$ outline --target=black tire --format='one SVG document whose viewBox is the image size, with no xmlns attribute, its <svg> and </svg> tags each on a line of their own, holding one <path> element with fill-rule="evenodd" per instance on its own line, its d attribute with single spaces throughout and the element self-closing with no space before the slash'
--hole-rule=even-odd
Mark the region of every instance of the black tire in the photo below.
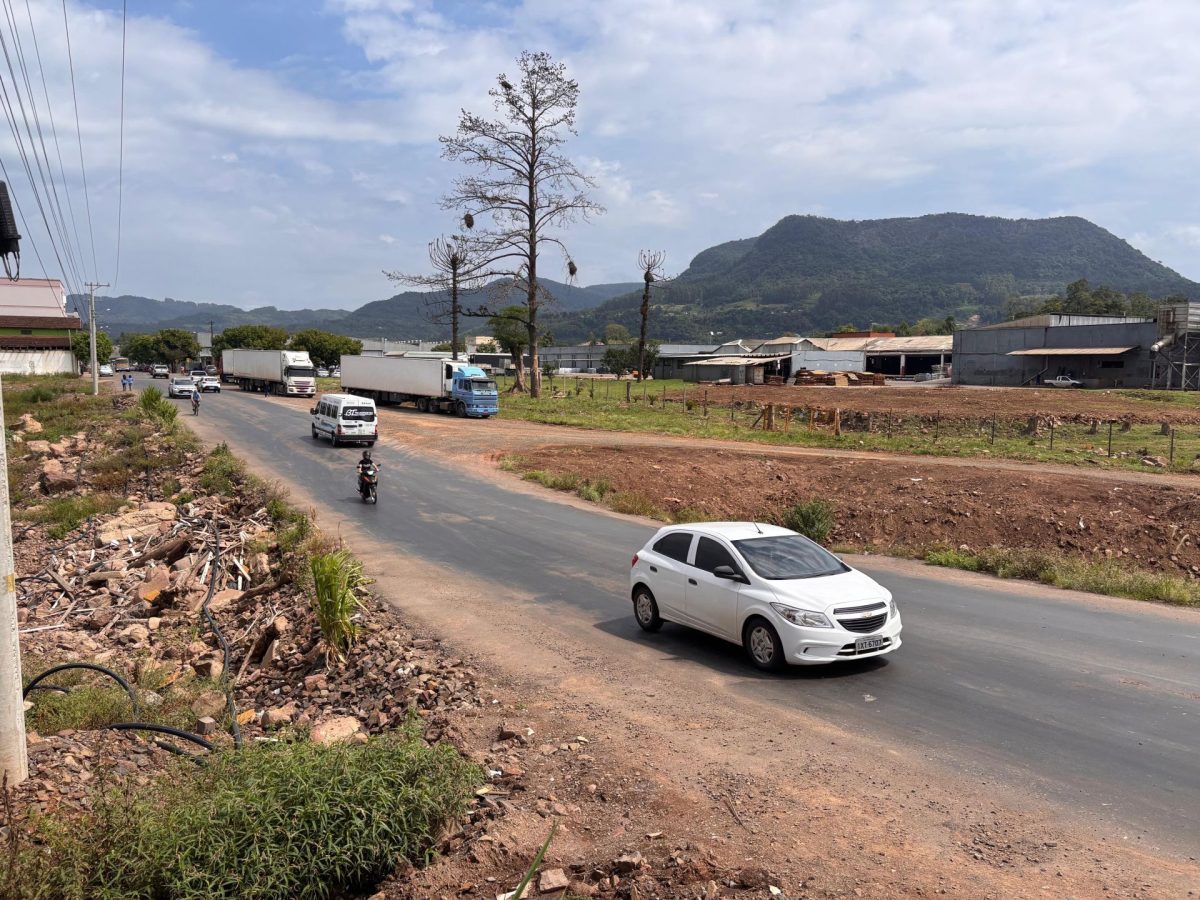
<svg viewBox="0 0 1200 900">
<path fill-rule="evenodd" d="M 660 616 L 656 601 L 652 593 L 648 588 L 641 586 L 634 591 L 633 600 L 635 618 L 638 624 L 646 632 L 656 632 L 662 627 L 663 621 Z"/>
<path fill-rule="evenodd" d="M 340 446 L 340 442 L 336 434 L 331 436 L 331 446 L 335 448 Z"/>
<path fill-rule="evenodd" d="M 314 424 L 313 426 L 312 424 L 311 429 L 312 440 L 319 440 L 319 434 Z"/>
<path fill-rule="evenodd" d="M 456 413 L 460 418 L 464 418 L 467 416 L 467 412 L 466 407 L 464 402 L 458 401 L 455 408 L 456 409 Z"/>
<path fill-rule="evenodd" d="M 757 668 L 764 671 L 777 671 L 783 668 L 785 664 L 784 653 L 780 639 L 774 627 L 764 618 L 752 618 L 746 624 L 743 631 L 743 644 L 750 662 Z"/>
<path fill-rule="evenodd" d="M 374 447 L 374 446 L 376 442 L 374 441 L 370 441 L 366 443 L 368 447 Z"/>
</svg>

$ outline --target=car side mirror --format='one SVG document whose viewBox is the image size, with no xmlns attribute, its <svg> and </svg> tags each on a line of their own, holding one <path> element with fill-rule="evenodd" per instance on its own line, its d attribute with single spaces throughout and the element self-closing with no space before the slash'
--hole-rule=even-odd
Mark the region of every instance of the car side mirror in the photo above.
<svg viewBox="0 0 1200 900">
<path fill-rule="evenodd" d="M 722 565 L 714 568 L 712 574 L 718 578 L 748 583 L 746 578 L 739 572 L 732 567 L 727 565 Z"/>
<path fill-rule="evenodd" d="M 312 407 L 310 410 L 310 414 L 314 415 L 317 414 L 317 407 Z"/>
</svg>

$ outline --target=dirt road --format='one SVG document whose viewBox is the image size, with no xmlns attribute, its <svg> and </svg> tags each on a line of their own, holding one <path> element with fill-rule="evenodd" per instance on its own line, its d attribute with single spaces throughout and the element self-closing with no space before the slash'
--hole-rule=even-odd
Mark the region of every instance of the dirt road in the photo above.
<svg viewBox="0 0 1200 900">
<path fill-rule="evenodd" d="M 623 600 L 624 559 L 651 530 L 646 524 L 499 487 L 495 471 L 478 478 L 401 432 L 376 448 L 384 466 L 381 504 L 365 508 L 352 496 L 352 454 L 309 441 L 305 420 L 288 403 L 232 394 L 208 403 L 197 427 L 210 440 L 222 439 L 316 507 L 327 531 L 344 534 L 380 580 L 380 587 L 414 622 L 488 662 L 522 705 L 519 725 L 533 727 L 549 747 L 586 735 L 596 791 L 570 771 L 546 789 L 567 803 L 565 859 L 575 847 L 641 847 L 661 830 L 674 843 L 703 843 L 730 865 L 740 860 L 779 872 L 791 896 L 902 896 L 943 892 L 951 896 L 1174 895 L 1200 886 L 1200 871 L 1179 839 L 1195 832 L 1200 783 L 1189 741 L 1197 696 L 1194 617 L 1185 612 L 1143 607 L 876 561 L 871 571 L 906 599 L 907 647 L 888 663 L 765 679 L 746 668 L 734 648 L 674 629 L 642 639 Z M 514 818 L 512 842 L 519 850 L 545 834 L 540 822 Z M 446 419 L 412 417 L 412 430 Z M 466 428 L 490 423 L 453 423 L 467 442 Z"/>
</svg>

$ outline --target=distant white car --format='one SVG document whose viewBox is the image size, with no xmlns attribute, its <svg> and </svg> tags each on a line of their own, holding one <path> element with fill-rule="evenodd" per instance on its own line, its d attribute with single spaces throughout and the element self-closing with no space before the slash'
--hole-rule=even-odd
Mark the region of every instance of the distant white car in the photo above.
<svg viewBox="0 0 1200 900">
<path fill-rule="evenodd" d="M 1061 375 L 1044 382 L 1047 386 L 1062 388 L 1080 388 L 1084 386 L 1081 382 L 1065 375 Z"/>
<path fill-rule="evenodd" d="M 195 384 L 191 376 L 179 375 L 170 377 L 168 388 L 168 396 L 172 398 L 189 398 L 193 391 Z"/>
<path fill-rule="evenodd" d="M 215 392 L 219 393 L 221 390 L 221 384 L 219 378 L 213 375 L 206 375 L 199 381 L 198 386 L 202 392 Z"/>
<path fill-rule="evenodd" d="M 164 364 L 155 364 L 150 368 L 152 378 L 168 378 L 170 374 L 168 366 Z"/>
<path fill-rule="evenodd" d="M 323 368 L 317 368 L 316 373 L 317 377 L 324 378 L 329 377 L 330 373 L 327 369 L 322 367 Z"/>
<path fill-rule="evenodd" d="M 901 647 L 902 622 L 891 592 L 814 542 L 788 529 L 764 524 L 724 522 L 663 527 L 633 558 L 629 584 L 635 617 L 642 630 L 657 631 L 666 620 L 703 631 L 744 647 L 751 662 L 761 670 L 779 669 L 788 664 L 809 665 L 884 655 Z"/>
<path fill-rule="evenodd" d="M 113 367 L 109 364 L 101 364 L 98 368 L 98 375 L 104 377 L 110 377 L 114 375 Z"/>
</svg>

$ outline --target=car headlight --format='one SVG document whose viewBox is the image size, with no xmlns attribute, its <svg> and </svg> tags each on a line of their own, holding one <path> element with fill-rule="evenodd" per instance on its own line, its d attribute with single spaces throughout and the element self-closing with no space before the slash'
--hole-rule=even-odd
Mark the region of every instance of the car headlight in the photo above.
<svg viewBox="0 0 1200 900">
<path fill-rule="evenodd" d="M 772 608 L 782 616 L 787 621 L 797 626 L 823 628 L 833 628 L 832 624 L 826 616 L 822 613 L 803 610 L 777 603 L 771 603 Z"/>
<path fill-rule="evenodd" d="M 892 599 L 889 604 L 891 617 L 895 618 L 898 614 L 898 608 L 896 603 L 894 599 Z"/>
</svg>

